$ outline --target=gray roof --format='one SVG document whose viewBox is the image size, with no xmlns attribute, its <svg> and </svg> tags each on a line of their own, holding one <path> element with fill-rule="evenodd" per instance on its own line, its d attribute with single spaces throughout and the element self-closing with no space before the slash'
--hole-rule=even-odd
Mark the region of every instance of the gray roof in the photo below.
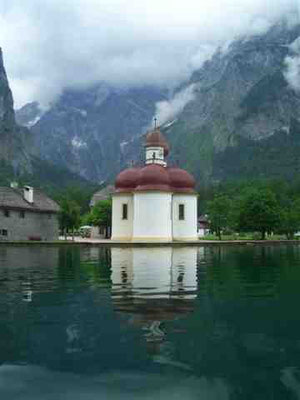
<svg viewBox="0 0 300 400">
<path fill-rule="evenodd" d="M 32 204 L 28 202 L 24 199 L 23 193 L 23 189 L 19 188 L 0 187 L 0 208 L 7 208 L 9 209 L 13 208 L 31 211 L 40 212 L 51 212 L 55 213 L 59 211 L 59 206 L 55 201 L 51 199 L 39 190 L 34 188 L 33 193 L 33 202 Z"/>
<path fill-rule="evenodd" d="M 98 201 L 105 200 L 109 199 L 114 191 L 115 191 L 115 187 L 113 185 L 109 185 L 94 193 L 90 202 L 90 206 L 93 207 Z"/>
</svg>

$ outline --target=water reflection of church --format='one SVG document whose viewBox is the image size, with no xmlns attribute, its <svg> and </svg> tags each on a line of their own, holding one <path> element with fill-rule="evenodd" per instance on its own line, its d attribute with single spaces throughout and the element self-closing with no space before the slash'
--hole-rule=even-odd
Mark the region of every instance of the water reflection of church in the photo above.
<svg viewBox="0 0 300 400">
<path fill-rule="evenodd" d="M 111 259 L 112 272 L 111 276 L 112 286 L 112 298 L 115 310 L 119 313 L 131 314 L 130 323 L 137 326 L 141 326 L 145 331 L 146 342 L 158 342 L 163 341 L 165 335 L 161 327 L 161 322 L 173 320 L 194 310 L 194 304 L 197 294 L 197 262 L 198 248 L 182 248 L 165 247 L 157 248 L 134 248 L 112 248 Z"/>
</svg>

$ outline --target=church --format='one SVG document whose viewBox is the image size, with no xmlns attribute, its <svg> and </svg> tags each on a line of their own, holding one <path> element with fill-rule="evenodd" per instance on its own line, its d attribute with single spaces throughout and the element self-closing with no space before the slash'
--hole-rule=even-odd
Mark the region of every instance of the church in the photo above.
<svg viewBox="0 0 300 400">
<path fill-rule="evenodd" d="M 129 241 L 160 242 L 183 241 L 197 241 L 197 194 L 195 190 L 195 179 L 186 171 L 176 167 L 168 167 L 166 159 L 169 153 L 169 145 L 158 127 L 151 132 L 147 134 L 145 145 L 145 165 L 138 167 L 134 167 L 123 170 L 117 177 L 115 183 L 115 190 L 112 196 L 112 240 Z"/>
</svg>

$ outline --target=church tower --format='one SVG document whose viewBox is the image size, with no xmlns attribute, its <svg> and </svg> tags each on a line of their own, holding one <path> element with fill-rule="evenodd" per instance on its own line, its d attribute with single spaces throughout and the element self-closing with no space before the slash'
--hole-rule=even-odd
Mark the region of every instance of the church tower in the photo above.
<svg viewBox="0 0 300 400">
<path fill-rule="evenodd" d="M 115 191 L 113 195 L 112 222 L 112 240 L 159 242 L 170 242 L 174 240 L 185 241 L 192 241 L 197 240 L 197 194 L 195 190 L 195 180 L 188 172 L 180 168 L 167 166 L 166 158 L 169 153 L 169 145 L 158 127 L 146 135 L 145 148 L 145 165 L 138 167 L 132 167 L 121 172 L 117 177 L 115 183 Z"/>
<path fill-rule="evenodd" d="M 145 164 L 156 164 L 161 165 L 164 167 L 168 166 L 165 159 L 169 152 L 169 148 L 167 143 L 165 139 L 161 133 L 159 127 L 154 130 L 154 131 L 147 134 L 145 146 L 146 151 L 146 155 Z"/>
</svg>

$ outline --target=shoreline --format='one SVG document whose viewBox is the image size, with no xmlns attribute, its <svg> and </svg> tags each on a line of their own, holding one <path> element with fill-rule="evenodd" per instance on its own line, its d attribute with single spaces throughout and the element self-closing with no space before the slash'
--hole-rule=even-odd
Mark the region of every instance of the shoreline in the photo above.
<svg viewBox="0 0 300 400">
<path fill-rule="evenodd" d="M 242 246 L 282 245 L 284 244 L 289 245 L 300 245 L 300 240 L 234 240 L 209 240 L 187 241 L 157 242 L 133 241 L 113 241 L 109 239 L 102 239 L 104 240 L 76 238 L 75 240 L 41 241 L 0 241 L 0 246 L 10 245 L 31 246 L 45 245 L 48 246 L 90 246 L 119 247 L 164 247 L 168 246 L 177 247 L 188 247 L 195 246 L 199 247 L 228 245 L 235 246 Z"/>
</svg>

